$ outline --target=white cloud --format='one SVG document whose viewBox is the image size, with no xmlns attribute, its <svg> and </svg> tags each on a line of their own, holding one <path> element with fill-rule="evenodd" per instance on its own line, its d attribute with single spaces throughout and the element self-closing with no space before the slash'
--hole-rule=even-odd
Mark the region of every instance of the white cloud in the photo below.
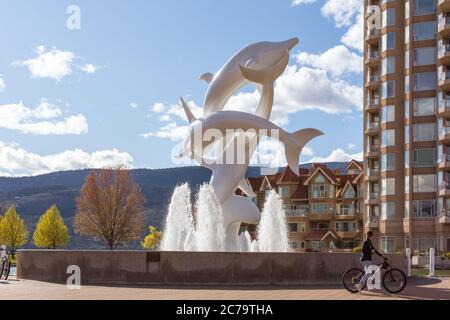
<svg viewBox="0 0 450 320">
<path fill-rule="evenodd" d="M 349 143 L 347 147 L 349 149 L 347 150 L 351 150 L 355 149 L 356 145 L 352 143 Z"/>
<path fill-rule="evenodd" d="M 296 54 L 296 60 L 299 65 L 306 65 L 325 70 L 336 76 L 349 73 L 362 73 L 363 69 L 363 58 L 355 53 L 351 52 L 348 48 L 342 45 L 338 45 L 320 54 L 310 54 L 306 52 L 300 52 Z"/>
<path fill-rule="evenodd" d="M 138 104 L 134 102 L 130 102 L 129 105 L 130 108 L 134 109 L 138 108 Z"/>
<path fill-rule="evenodd" d="M 292 3 L 293 6 L 298 6 L 304 4 L 310 4 L 316 2 L 316 0 L 293 0 Z"/>
<path fill-rule="evenodd" d="M 364 28 L 363 23 L 364 25 L 364 20 L 363 11 L 361 10 L 357 16 L 356 18 L 356 22 L 351 26 L 350 27 L 341 39 L 342 42 L 349 47 L 357 50 L 361 52 L 363 52 L 363 46 Z"/>
<path fill-rule="evenodd" d="M 0 77 L 0 92 L 2 92 L 6 87 L 5 81 Z"/>
<path fill-rule="evenodd" d="M 84 72 L 88 74 L 92 74 L 96 72 L 97 71 L 97 67 L 95 65 L 91 64 L 86 64 L 82 66 L 80 66 L 80 69 Z"/>
<path fill-rule="evenodd" d="M 308 161 L 306 162 L 314 162 L 318 163 L 325 162 L 345 162 L 350 161 L 353 159 L 360 161 L 364 160 L 363 159 L 363 154 L 362 152 L 350 154 L 345 152 L 342 148 L 337 148 L 331 152 L 331 154 L 325 157 L 321 157 L 317 156 L 312 158 Z"/>
<path fill-rule="evenodd" d="M 334 21 L 337 27 L 347 27 L 352 24 L 352 20 L 358 12 L 362 10 L 363 4 L 363 0 L 327 0 L 327 1 L 321 10 L 322 14 L 326 17 L 332 18 Z"/>
<path fill-rule="evenodd" d="M 102 150 L 91 153 L 86 152 L 80 149 L 68 150 L 56 154 L 43 156 L 26 150 L 21 148 L 15 144 L 6 144 L 0 141 L 0 171 L 7 175 L 35 175 L 42 174 L 54 171 L 82 169 L 89 168 L 101 168 L 109 166 L 122 165 L 132 168 L 133 158 L 127 152 L 121 152 L 116 149 Z"/>
<path fill-rule="evenodd" d="M 54 47 L 48 51 L 42 44 L 35 49 L 36 57 L 21 61 L 15 61 L 12 65 L 27 67 L 32 78 L 50 78 L 58 81 L 67 76 L 71 75 L 75 66 L 82 70 L 84 72 L 89 74 L 96 73 L 97 67 L 92 64 L 87 64 L 80 66 L 75 64 L 76 55 L 72 52 L 67 50 L 60 50 Z"/>
<path fill-rule="evenodd" d="M 88 132 L 88 126 L 86 118 L 82 114 L 61 118 L 63 112 L 59 107 L 50 103 L 45 99 L 41 99 L 40 104 L 35 108 L 29 108 L 24 106 L 22 102 L 13 104 L 0 105 L 0 128 L 19 131 L 23 133 L 38 135 L 55 135 L 82 134 Z"/>
<path fill-rule="evenodd" d="M 147 133 L 141 134 L 142 137 L 147 138 L 154 137 L 161 138 L 170 139 L 173 141 L 179 141 L 184 139 L 187 133 L 188 127 L 187 125 L 179 125 L 175 122 L 170 122 L 170 123 L 162 127 L 156 131 Z"/>
<path fill-rule="evenodd" d="M 152 107 L 151 110 L 156 113 L 160 113 L 164 112 L 166 108 L 165 104 L 160 102 L 156 102 Z"/>
</svg>

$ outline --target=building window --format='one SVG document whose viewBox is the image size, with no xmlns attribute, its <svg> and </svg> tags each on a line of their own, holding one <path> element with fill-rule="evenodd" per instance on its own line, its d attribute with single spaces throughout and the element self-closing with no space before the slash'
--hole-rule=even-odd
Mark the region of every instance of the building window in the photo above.
<svg viewBox="0 0 450 320">
<path fill-rule="evenodd" d="M 382 220 L 393 219 L 395 218 L 395 202 L 383 202 L 381 205 L 381 218 Z"/>
<path fill-rule="evenodd" d="M 381 147 L 395 146 L 395 129 L 383 129 L 381 133 Z"/>
<path fill-rule="evenodd" d="M 427 40 L 435 39 L 436 33 L 436 22 L 434 21 L 431 21 L 427 22 L 413 23 L 413 39 L 414 41 Z"/>
<path fill-rule="evenodd" d="M 391 49 L 395 49 L 395 32 L 389 32 L 383 35 L 382 36 L 382 47 L 381 45 L 382 50 L 381 51 L 389 50 Z"/>
<path fill-rule="evenodd" d="M 405 28 L 405 44 L 409 44 L 410 40 L 410 28 L 411 27 L 407 26 Z"/>
<path fill-rule="evenodd" d="M 405 100 L 404 107 L 405 119 L 408 119 L 410 114 L 410 104 L 409 100 Z"/>
<path fill-rule="evenodd" d="M 409 19 L 410 15 L 410 7 L 409 0 L 405 0 L 405 19 Z"/>
<path fill-rule="evenodd" d="M 395 121 L 395 105 L 388 105 L 382 107 L 381 119 L 381 123 L 391 122 Z"/>
<path fill-rule="evenodd" d="M 405 192 L 406 194 L 410 193 L 410 180 L 408 175 L 405 175 Z"/>
<path fill-rule="evenodd" d="M 300 225 L 300 231 L 301 233 L 305 233 L 306 231 L 306 224 L 305 222 L 301 222 Z"/>
<path fill-rule="evenodd" d="M 413 73 L 413 80 L 414 90 L 416 91 L 435 90 L 436 86 L 436 75 L 434 71 L 429 72 Z"/>
<path fill-rule="evenodd" d="M 391 98 L 395 97 L 395 80 L 388 80 L 390 81 L 383 82 L 381 86 L 381 97 L 382 99 Z"/>
<path fill-rule="evenodd" d="M 298 232 L 298 227 L 297 223 L 288 223 L 288 226 L 289 232 L 294 233 Z"/>
<path fill-rule="evenodd" d="M 395 73 L 395 56 L 390 56 L 382 59 L 381 69 L 381 73 L 382 75 L 391 74 Z"/>
<path fill-rule="evenodd" d="M 410 163 L 409 150 L 405 150 L 404 155 L 404 160 L 405 168 L 410 168 Z"/>
<path fill-rule="evenodd" d="M 387 154 L 383 154 L 381 157 L 381 171 L 385 172 L 388 171 L 394 171 L 395 169 L 395 154 L 393 153 L 389 153 Z"/>
<path fill-rule="evenodd" d="M 423 47 L 421 48 L 414 48 L 413 50 L 414 66 L 416 66 L 431 65 L 436 63 L 436 51 L 435 47 Z"/>
<path fill-rule="evenodd" d="M 325 203 L 313 203 L 312 205 L 312 209 L 314 214 L 325 214 L 329 213 L 330 209 L 330 208 L 329 204 Z"/>
<path fill-rule="evenodd" d="M 436 0 L 414 0 L 414 16 L 433 14 L 436 12 Z"/>
<path fill-rule="evenodd" d="M 395 239 L 394 237 L 382 236 L 381 239 L 381 251 L 385 253 L 394 253 L 395 251 Z"/>
<path fill-rule="evenodd" d="M 410 213 L 410 203 L 409 201 L 405 201 L 404 219 L 405 218 L 409 218 L 410 214 L 409 211 Z"/>
<path fill-rule="evenodd" d="M 356 228 L 356 223 L 354 222 L 336 222 L 336 231 L 341 232 L 351 232 L 355 230 Z"/>
<path fill-rule="evenodd" d="M 434 167 L 436 164 L 436 159 L 435 155 L 436 153 L 435 149 L 417 149 L 413 150 L 413 166 L 416 167 Z"/>
<path fill-rule="evenodd" d="M 388 8 L 382 12 L 382 27 L 390 26 L 395 25 L 395 8 Z"/>
<path fill-rule="evenodd" d="M 382 178 L 381 183 L 381 195 L 384 196 L 391 195 L 395 195 L 395 178 Z"/>
<path fill-rule="evenodd" d="M 410 52 L 408 48 L 406 51 L 405 49 L 405 69 L 408 69 L 410 66 L 410 55 L 409 57 Z"/>
<path fill-rule="evenodd" d="M 281 197 L 288 197 L 289 195 L 289 187 L 287 186 L 280 186 L 278 192 Z"/>
<path fill-rule="evenodd" d="M 320 185 L 312 185 L 311 188 L 312 194 L 312 198 L 330 198 L 331 196 L 331 186 L 327 184 L 322 184 Z"/>
<path fill-rule="evenodd" d="M 435 113 L 435 98 L 418 98 L 414 100 L 413 106 L 414 110 L 414 116 L 425 116 L 434 115 Z"/>
<path fill-rule="evenodd" d="M 356 194 L 352 187 L 347 187 L 344 193 L 343 197 L 346 198 L 355 198 L 356 196 Z"/>
<path fill-rule="evenodd" d="M 436 127 L 435 123 L 421 123 L 419 124 L 414 124 L 413 127 L 413 141 L 415 142 L 432 141 L 436 140 Z"/>
<path fill-rule="evenodd" d="M 321 250 L 324 246 L 325 245 L 321 242 L 323 241 L 311 241 L 311 246 L 313 250 Z"/>
<path fill-rule="evenodd" d="M 435 238 L 432 236 L 426 236 L 422 237 L 415 237 L 413 240 L 414 246 L 414 250 L 418 250 L 420 252 L 424 252 L 428 251 L 432 248 L 436 248 L 435 245 Z"/>
<path fill-rule="evenodd" d="M 417 193 L 420 192 L 435 192 L 436 190 L 436 178 L 434 174 L 424 174 L 414 175 L 413 178 L 413 192 Z"/>
<path fill-rule="evenodd" d="M 413 217 L 418 218 L 432 218 L 436 217 L 436 201 L 434 200 L 417 200 L 413 201 Z"/>
</svg>

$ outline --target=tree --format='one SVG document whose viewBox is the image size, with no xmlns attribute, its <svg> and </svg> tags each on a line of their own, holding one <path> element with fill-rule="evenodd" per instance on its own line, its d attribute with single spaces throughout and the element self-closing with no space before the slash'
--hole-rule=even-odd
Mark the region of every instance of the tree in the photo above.
<svg viewBox="0 0 450 320">
<path fill-rule="evenodd" d="M 27 243 L 28 239 L 28 233 L 26 225 L 23 219 L 17 214 L 15 206 L 11 206 L 0 221 L 0 243 L 5 245 L 9 247 L 13 258 L 17 249 L 21 247 Z"/>
<path fill-rule="evenodd" d="M 139 187 L 132 179 L 128 170 L 120 168 L 114 169 L 107 168 L 97 172 L 93 172 L 87 177 L 80 194 L 76 200 L 77 211 L 75 216 L 74 223 L 75 232 L 79 233 L 80 235 L 93 237 L 95 239 L 102 242 L 111 250 L 115 249 L 117 245 L 140 239 L 144 225 L 144 205 L 146 200 Z"/>
<path fill-rule="evenodd" d="M 145 249 L 151 249 L 153 250 L 157 248 L 162 238 L 162 232 L 157 230 L 157 228 L 153 226 L 149 226 L 149 234 L 145 237 L 143 242 L 142 243 L 142 247 Z"/>
<path fill-rule="evenodd" d="M 64 222 L 56 205 L 53 205 L 41 216 L 37 225 L 33 236 L 34 242 L 37 247 L 41 247 L 50 249 L 54 249 L 65 246 L 69 242 L 69 238 L 68 229 Z"/>
</svg>

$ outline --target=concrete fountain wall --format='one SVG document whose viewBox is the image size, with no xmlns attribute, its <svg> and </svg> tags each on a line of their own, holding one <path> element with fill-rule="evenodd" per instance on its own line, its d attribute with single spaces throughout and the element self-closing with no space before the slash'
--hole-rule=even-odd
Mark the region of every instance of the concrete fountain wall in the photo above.
<svg viewBox="0 0 450 320">
<path fill-rule="evenodd" d="M 340 283 L 342 274 L 347 268 L 359 266 L 359 254 L 343 253 L 245 253 L 219 252 L 159 252 L 137 251 L 90 251 L 40 250 L 20 250 L 18 254 L 17 275 L 18 279 L 25 279 L 61 283 L 65 283 L 69 275 L 66 271 L 69 265 L 76 265 L 80 267 L 82 284 L 136 284 L 177 285 L 181 284 L 192 285 L 200 284 L 213 285 L 221 284 L 240 285 L 250 284 L 259 285 L 286 285 L 331 284 Z M 405 260 L 403 255 L 389 255 L 393 266 L 405 270 Z"/>
</svg>

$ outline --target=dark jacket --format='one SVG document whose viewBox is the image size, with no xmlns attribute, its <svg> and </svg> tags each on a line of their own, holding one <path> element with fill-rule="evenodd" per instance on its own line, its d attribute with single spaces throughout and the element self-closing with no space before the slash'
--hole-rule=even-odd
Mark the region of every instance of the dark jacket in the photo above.
<svg viewBox="0 0 450 320">
<path fill-rule="evenodd" d="M 374 247 L 370 239 L 368 239 L 364 241 L 362 248 L 362 253 L 360 261 L 371 261 L 373 252 L 377 254 L 377 255 L 381 257 L 382 256 Z"/>
</svg>

